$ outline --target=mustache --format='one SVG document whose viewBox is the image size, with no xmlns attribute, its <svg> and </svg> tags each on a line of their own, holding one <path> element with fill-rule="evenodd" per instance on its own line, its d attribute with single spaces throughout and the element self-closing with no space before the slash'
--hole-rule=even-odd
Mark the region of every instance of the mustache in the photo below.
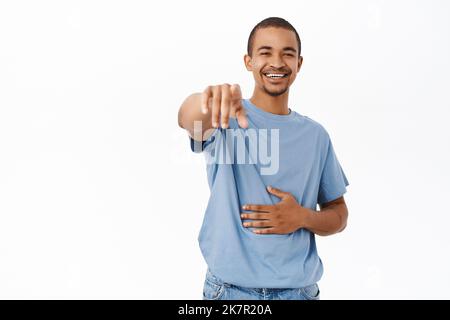
<svg viewBox="0 0 450 320">
<path fill-rule="evenodd" d="M 282 73 L 289 74 L 292 72 L 289 70 L 284 70 L 286 69 L 278 70 L 270 69 L 272 70 L 265 70 L 261 72 L 264 73 Z"/>
</svg>

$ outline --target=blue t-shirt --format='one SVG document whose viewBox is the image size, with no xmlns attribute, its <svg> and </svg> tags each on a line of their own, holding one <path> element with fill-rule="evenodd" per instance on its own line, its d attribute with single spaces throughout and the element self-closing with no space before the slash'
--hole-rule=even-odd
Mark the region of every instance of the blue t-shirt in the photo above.
<svg viewBox="0 0 450 320">
<path fill-rule="evenodd" d="M 229 129 L 218 128 L 205 142 L 190 140 L 193 152 L 203 152 L 205 156 L 208 181 L 211 193 L 198 239 L 202 254 L 211 272 L 226 282 L 240 286 L 255 288 L 297 288 L 310 285 L 320 280 L 323 272 L 322 262 L 317 253 L 314 233 L 303 228 L 288 234 L 256 234 L 242 225 L 241 213 L 243 204 L 275 204 L 281 200 L 267 191 L 266 187 L 270 186 L 291 193 L 302 206 L 316 210 L 318 205 L 337 199 L 344 194 L 349 183 L 337 159 L 328 133 L 319 123 L 292 110 L 288 115 L 277 115 L 262 110 L 251 103 L 249 99 L 243 99 L 243 105 L 247 112 L 248 128 L 240 128 L 235 118 L 230 118 Z"/>
</svg>

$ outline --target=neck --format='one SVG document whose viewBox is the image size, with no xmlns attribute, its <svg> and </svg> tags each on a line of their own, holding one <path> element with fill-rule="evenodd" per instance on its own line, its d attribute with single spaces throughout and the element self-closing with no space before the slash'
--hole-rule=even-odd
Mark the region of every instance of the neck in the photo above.
<svg viewBox="0 0 450 320">
<path fill-rule="evenodd" d="M 256 87 L 250 99 L 251 103 L 256 106 L 260 109 L 267 112 L 280 115 L 289 115 L 288 100 L 288 91 L 287 91 L 281 95 L 273 97 L 268 94 L 260 91 Z"/>
</svg>

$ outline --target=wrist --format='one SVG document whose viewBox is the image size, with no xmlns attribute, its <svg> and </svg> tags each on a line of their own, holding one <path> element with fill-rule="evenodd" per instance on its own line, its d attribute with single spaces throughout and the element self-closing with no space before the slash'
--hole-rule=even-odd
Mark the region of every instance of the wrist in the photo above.
<svg viewBox="0 0 450 320">
<path fill-rule="evenodd" d="M 311 221 L 313 212 L 313 210 L 304 207 L 300 207 L 299 212 L 299 219 L 298 226 L 299 230 L 301 228 L 309 229 L 311 225 Z"/>
</svg>

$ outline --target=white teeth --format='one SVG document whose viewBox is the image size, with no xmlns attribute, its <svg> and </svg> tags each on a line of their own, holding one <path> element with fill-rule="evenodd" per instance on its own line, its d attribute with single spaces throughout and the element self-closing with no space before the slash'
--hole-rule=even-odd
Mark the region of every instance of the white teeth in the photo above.
<svg viewBox="0 0 450 320">
<path fill-rule="evenodd" d="M 285 76 L 285 74 L 266 74 L 267 77 L 277 78 L 281 78 Z"/>
</svg>

